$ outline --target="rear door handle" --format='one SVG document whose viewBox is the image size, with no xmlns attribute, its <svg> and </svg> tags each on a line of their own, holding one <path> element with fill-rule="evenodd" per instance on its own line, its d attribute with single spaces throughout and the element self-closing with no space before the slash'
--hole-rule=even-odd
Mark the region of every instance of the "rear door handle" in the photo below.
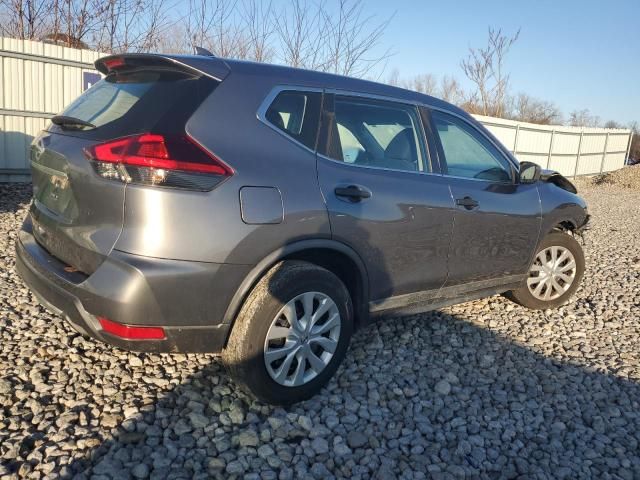
<svg viewBox="0 0 640 480">
<path fill-rule="evenodd" d="M 367 199 L 371 197 L 371 191 L 363 187 L 356 185 L 349 185 L 347 186 L 340 186 L 335 188 L 334 192 L 337 197 L 344 197 L 348 199 L 353 202 L 357 202 L 363 199 Z"/>
<path fill-rule="evenodd" d="M 479 203 L 475 200 L 468 196 L 466 196 L 463 198 L 456 199 L 456 204 L 457 206 L 461 206 L 468 210 L 471 210 L 478 207 Z"/>
</svg>

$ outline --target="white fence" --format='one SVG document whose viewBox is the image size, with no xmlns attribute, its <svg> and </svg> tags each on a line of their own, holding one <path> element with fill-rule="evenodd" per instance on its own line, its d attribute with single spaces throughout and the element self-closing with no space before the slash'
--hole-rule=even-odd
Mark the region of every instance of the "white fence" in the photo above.
<svg viewBox="0 0 640 480">
<path fill-rule="evenodd" d="M 100 77 L 93 67 L 93 62 L 102 55 L 95 51 L 74 49 L 39 42 L 25 41 L 0 37 L 0 182 L 13 181 L 26 181 L 30 180 L 28 147 L 34 136 L 44 128 L 49 118 L 58 113 Z M 626 130 L 556 126 L 544 126 L 488 117 L 477 116 L 518 159 L 533 161 L 546 168 L 557 170 L 568 176 L 593 174 L 620 169 L 627 159 L 632 133 Z"/>
<path fill-rule="evenodd" d="M 555 170 L 566 176 L 592 175 L 619 169 L 625 165 L 631 142 L 631 130 L 543 125 L 533 124 L 483 116 L 474 116 L 482 123 L 521 161 L 531 161 L 539 164 L 544 168 Z"/>
<path fill-rule="evenodd" d="M 34 136 L 44 128 L 49 118 L 58 113 L 100 77 L 94 68 L 92 63 L 102 55 L 97 52 L 69 48 L 38 42 L 20 40 L 0 37 L 0 181 L 30 181 L 28 147 Z"/>
</svg>

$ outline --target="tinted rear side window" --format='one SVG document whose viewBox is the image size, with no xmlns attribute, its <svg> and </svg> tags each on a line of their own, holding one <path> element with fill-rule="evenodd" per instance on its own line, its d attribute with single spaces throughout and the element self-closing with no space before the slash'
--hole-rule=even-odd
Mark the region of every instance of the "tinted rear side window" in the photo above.
<svg viewBox="0 0 640 480">
<path fill-rule="evenodd" d="M 265 113 L 265 120 L 295 140 L 301 143 L 311 149 L 315 149 L 317 136 L 321 102 L 321 94 L 317 92 L 292 91 L 283 91 L 278 94 Z"/>
<path fill-rule="evenodd" d="M 96 125 L 96 129 L 74 130 L 73 134 L 96 139 L 110 139 L 143 132 L 174 133 L 184 130 L 185 123 L 195 109 L 214 88 L 217 82 L 205 77 L 195 77 L 178 72 L 156 71 L 135 71 L 112 74 L 97 83 L 79 97 L 65 109 L 62 115 L 78 118 Z M 53 125 L 48 129 L 64 133 L 63 128 Z"/>
</svg>

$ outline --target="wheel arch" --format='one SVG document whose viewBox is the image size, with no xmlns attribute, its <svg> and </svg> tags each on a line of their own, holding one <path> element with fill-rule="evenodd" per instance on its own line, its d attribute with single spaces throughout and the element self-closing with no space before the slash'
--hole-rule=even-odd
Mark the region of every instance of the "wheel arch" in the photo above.
<svg viewBox="0 0 640 480">
<path fill-rule="evenodd" d="M 545 236 L 554 231 L 561 231 L 574 233 L 578 233 L 585 229 L 590 218 L 586 206 L 583 202 L 565 202 L 550 210 L 543 214 L 543 221 L 540 242 Z"/>
<path fill-rule="evenodd" d="M 229 325 L 225 347 L 232 330 L 236 317 L 248 295 L 257 283 L 270 268 L 278 262 L 284 260 L 301 260 L 310 262 L 325 268 L 338 276 L 345 284 L 351 296 L 354 308 L 354 317 L 356 327 L 366 324 L 369 319 L 369 285 L 368 276 L 364 262 L 352 248 L 343 243 L 329 239 L 308 239 L 291 243 L 269 254 L 253 267 L 243 280 L 230 301 L 222 322 Z"/>
</svg>

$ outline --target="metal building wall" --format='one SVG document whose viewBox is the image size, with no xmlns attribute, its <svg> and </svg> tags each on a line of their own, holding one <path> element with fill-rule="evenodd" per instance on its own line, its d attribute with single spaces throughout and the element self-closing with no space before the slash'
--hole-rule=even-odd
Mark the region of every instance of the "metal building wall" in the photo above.
<svg viewBox="0 0 640 480">
<path fill-rule="evenodd" d="M 28 146 L 35 135 L 44 128 L 49 118 L 62 110 L 69 103 L 82 93 L 86 78 L 85 72 L 96 74 L 92 63 L 102 55 L 93 51 L 68 48 L 44 43 L 0 37 L 0 182 L 9 182 L 30 181 L 28 153 Z"/>
<path fill-rule="evenodd" d="M 567 176 L 591 175 L 616 170 L 623 167 L 628 156 L 632 133 L 630 130 L 544 125 L 539 125 L 476 115 L 474 117 L 484 125 L 521 161 L 532 161 L 546 168 L 558 171 Z"/>
</svg>

